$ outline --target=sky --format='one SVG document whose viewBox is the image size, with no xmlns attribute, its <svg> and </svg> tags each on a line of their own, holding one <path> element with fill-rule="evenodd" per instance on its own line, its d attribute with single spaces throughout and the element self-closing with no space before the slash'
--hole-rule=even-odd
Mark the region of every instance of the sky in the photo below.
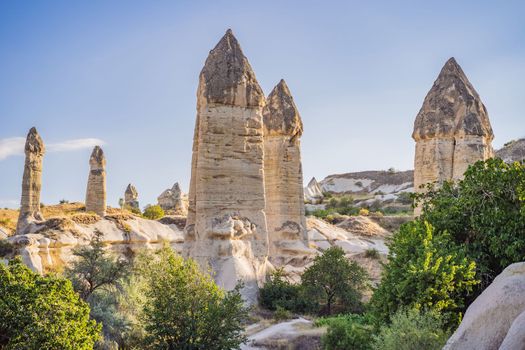
<svg viewBox="0 0 525 350">
<path fill-rule="evenodd" d="M 53 204 L 61 200 L 84 201 L 89 169 L 89 156 L 94 145 L 101 144 L 106 156 L 108 204 L 116 207 L 128 183 L 133 183 L 138 189 L 141 206 L 157 202 L 155 197 L 178 181 L 186 192 L 189 184 L 192 140 L 196 111 L 196 93 L 199 73 L 209 52 L 229 27 L 233 30 L 252 66 L 259 82 L 267 95 L 282 77 L 287 82 L 303 120 L 302 159 L 305 184 L 314 176 L 319 180 L 330 174 L 393 168 L 404 170 L 413 168 L 414 144 L 411 135 L 414 120 L 425 96 L 446 60 L 454 56 L 480 95 L 488 110 L 495 136 L 494 145 L 497 149 L 507 141 L 525 136 L 525 127 L 522 103 L 525 99 L 525 2 L 521 1 L 272 1 L 173 1 L 94 0 L 90 1 L 12 1 L 0 1 L 0 207 L 15 208 L 19 206 L 24 159 L 21 152 L 24 138 L 31 127 L 36 127 L 47 146 L 43 172 L 42 203 Z"/>
</svg>

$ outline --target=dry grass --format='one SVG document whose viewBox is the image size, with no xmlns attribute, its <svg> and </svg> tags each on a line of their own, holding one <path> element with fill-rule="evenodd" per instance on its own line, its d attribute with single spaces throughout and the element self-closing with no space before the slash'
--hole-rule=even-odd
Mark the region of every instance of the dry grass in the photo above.
<svg viewBox="0 0 525 350">
<path fill-rule="evenodd" d="M 8 209 L 0 209 L 0 227 L 2 227 L 9 235 L 13 235 L 16 229 L 16 226 L 18 218 L 18 210 Z"/>
</svg>

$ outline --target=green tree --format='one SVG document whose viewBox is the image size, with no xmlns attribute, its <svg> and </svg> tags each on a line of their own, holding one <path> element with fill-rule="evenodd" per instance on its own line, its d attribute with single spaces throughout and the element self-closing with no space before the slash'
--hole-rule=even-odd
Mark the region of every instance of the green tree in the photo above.
<svg viewBox="0 0 525 350">
<path fill-rule="evenodd" d="M 327 331 L 321 338 L 323 349 L 328 350 L 345 350 L 349 349 L 356 350 L 372 350 L 373 337 L 375 330 L 370 319 L 369 315 L 359 315 L 349 314 L 332 317 L 318 319 L 315 324 L 318 326 L 327 326 Z"/>
<path fill-rule="evenodd" d="M 348 311 L 353 312 L 360 311 L 362 307 L 361 299 L 362 293 L 367 287 L 368 276 L 365 270 L 356 263 L 347 259 L 343 250 L 339 247 L 331 247 L 322 254 L 316 257 L 312 265 L 306 269 L 301 278 L 301 283 L 309 297 L 320 305 L 324 305 L 326 314 L 332 314 L 334 305 L 339 307 L 339 311 L 343 312 Z"/>
<path fill-rule="evenodd" d="M 262 307 L 274 311 L 280 308 L 290 311 L 299 312 L 306 312 L 312 310 L 314 306 L 304 293 L 304 289 L 301 285 L 292 283 L 286 279 L 284 271 L 281 267 L 271 274 L 263 287 L 259 291 L 259 302 Z"/>
<path fill-rule="evenodd" d="M 424 312 L 414 309 L 407 310 L 401 309 L 392 316 L 391 324 L 384 324 L 379 330 L 378 334 L 374 336 L 373 349 L 382 350 L 438 350 L 443 347 L 449 336 L 447 332 L 443 331 L 444 325 L 443 321 L 438 313 L 434 312 Z"/>
<path fill-rule="evenodd" d="M 89 318 L 90 307 L 74 291 L 69 280 L 52 276 L 43 277 L 33 272 L 23 264 L 19 257 L 9 262 L 8 266 L 0 265 L 0 349 L 54 349 L 75 350 L 92 349 L 95 342 L 99 337 L 100 327 L 95 321 Z"/>
<path fill-rule="evenodd" d="M 455 242 L 466 247 L 468 255 L 475 260 L 481 275 L 482 283 L 479 289 L 486 287 L 501 271 L 511 263 L 525 260 L 525 163 L 519 163 L 507 164 L 500 159 L 490 159 L 486 161 L 480 161 L 469 167 L 464 176 L 463 180 L 456 183 L 444 183 L 442 187 L 437 190 L 430 185 L 427 192 L 416 196 L 417 201 L 422 205 L 423 211 L 421 218 L 432 224 L 438 232 L 447 231 Z"/>
<path fill-rule="evenodd" d="M 401 307 L 432 310 L 443 313 L 448 323 L 452 325 L 458 323 L 461 317 L 461 313 L 465 306 L 465 299 L 467 295 L 478 282 L 475 277 L 475 262 L 467 258 L 464 253 L 450 238 L 446 232 L 436 235 L 432 226 L 426 222 L 414 221 L 402 225 L 399 231 L 395 233 L 388 245 L 389 249 L 388 262 L 384 267 L 380 284 L 373 294 L 371 305 L 376 317 L 385 321 Z"/>
<path fill-rule="evenodd" d="M 151 205 L 146 207 L 144 211 L 143 216 L 151 220 L 156 220 L 162 218 L 165 214 L 164 210 L 158 205 Z"/>
<path fill-rule="evenodd" d="M 129 298 L 123 296 L 125 281 L 129 274 L 129 264 L 125 259 L 117 257 L 105 249 L 102 240 L 102 233 L 97 231 L 88 245 L 74 249 L 73 254 L 77 258 L 65 272 L 66 276 L 72 281 L 74 288 L 84 300 L 89 303 L 91 311 L 91 317 L 102 324 L 105 341 L 115 341 L 119 346 L 124 347 L 128 344 L 132 327 L 126 313 L 122 312 L 121 307 L 122 301 Z"/>
<path fill-rule="evenodd" d="M 145 280 L 145 294 L 147 301 L 144 306 L 143 317 L 147 334 L 146 341 L 146 348 L 157 349 L 178 349 L 185 350 L 202 349 L 217 350 L 238 348 L 245 339 L 243 323 L 248 315 L 240 294 L 241 284 L 233 291 L 225 292 L 216 285 L 209 274 L 201 272 L 197 264 L 191 259 L 185 260 L 181 257 L 176 255 L 170 248 L 166 247 L 157 253 L 156 259 L 146 261 L 140 269 Z"/>
</svg>

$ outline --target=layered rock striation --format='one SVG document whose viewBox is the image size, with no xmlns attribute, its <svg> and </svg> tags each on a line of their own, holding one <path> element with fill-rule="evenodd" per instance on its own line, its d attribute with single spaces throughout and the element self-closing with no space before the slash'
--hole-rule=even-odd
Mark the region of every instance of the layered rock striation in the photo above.
<svg viewBox="0 0 525 350">
<path fill-rule="evenodd" d="M 25 146 L 25 161 L 22 185 L 22 189 L 20 213 L 18 219 L 16 233 L 23 234 L 27 232 L 32 224 L 40 222 L 44 220 L 42 213 L 40 211 L 40 196 L 41 188 L 42 166 L 43 157 L 45 153 L 45 146 L 35 127 L 32 127 L 27 136 Z"/>
<path fill-rule="evenodd" d="M 487 111 L 479 96 L 454 58 L 449 58 L 427 95 L 415 121 L 412 137 L 416 142 L 414 184 L 416 191 L 421 191 L 420 186 L 429 183 L 461 179 L 468 166 L 479 160 L 483 160 L 493 157 L 494 152 L 491 143 L 494 137 Z"/>
<path fill-rule="evenodd" d="M 309 251 L 306 229 L 302 168 L 300 150 L 300 140 L 303 130 L 303 124 L 288 87 L 282 79 L 268 96 L 263 116 L 264 126 L 264 168 L 266 203 L 266 213 L 268 229 L 271 262 L 275 265 L 281 266 L 289 263 L 298 258 L 302 260 Z"/>
<path fill-rule="evenodd" d="M 106 212 L 106 175 L 105 168 L 106 162 L 103 151 L 99 146 L 95 146 L 93 150 L 89 161 L 90 167 L 86 195 L 86 211 L 90 212 L 94 212 L 100 216 L 104 216 Z"/>
<path fill-rule="evenodd" d="M 248 301 L 255 302 L 258 283 L 264 282 L 268 253 L 268 233 L 265 213 L 263 129 L 263 110 L 265 98 L 252 69 L 231 30 L 228 31 L 210 53 L 200 74 L 197 96 L 197 114 L 194 137 L 188 218 L 185 233 L 185 251 L 203 266 L 212 268 L 217 282 L 223 287 L 231 290 L 240 278 L 246 283 L 243 294 Z"/>
</svg>

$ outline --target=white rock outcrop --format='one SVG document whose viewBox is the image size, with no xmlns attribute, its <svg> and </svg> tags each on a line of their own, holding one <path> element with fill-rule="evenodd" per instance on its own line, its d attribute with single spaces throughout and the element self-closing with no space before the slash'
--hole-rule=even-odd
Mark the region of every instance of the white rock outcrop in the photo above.
<svg viewBox="0 0 525 350">
<path fill-rule="evenodd" d="M 443 350 L 462 350 L 523 349 L 523 347 L 511 347 L 511 345 L 525 338 L 524 318 L 525 306 L 525 262 L 511 264 L 498 276 L 494 280 L 468 308 L 460 325 L 448 341 Z"/>
<path fill-rule="evenodd" d="M 308 203 L 314 204 L 318 204 L 322 203 L 324 196 L 321 188 L 315 177 L 313 177 L 309 182 L 307 186 L 304 189 L 304 201 Z"/>
<path fill-rule="evenodd" d="M 165 190 L 161 194 L 157 199 L 159 206 L 166 211 L 173 211 L 174 214 L 179 215 L 187 215 L 188 211 L 187 198 L 181 189 L 179 183 L 177 182 L 170 188 Z"/>
<path fill-rule="evenodd" d="M 265 281 L 268 253 L 268 234 L 265 212 L 263 129 L 263 110 L 265 98 L 252 69 L 232 32 L 228 31 L 210 53 L 200 74 L 197 96 L 197 115 L 194 137 L 188 215 L 185 238 L 185 251 L 205 268 L 212 267 L 217 284 L 231 290 L 240 278 L 246 283 L 243 294 L 248 302 L 256 302 L 258 285 Z"/>
</svg>

